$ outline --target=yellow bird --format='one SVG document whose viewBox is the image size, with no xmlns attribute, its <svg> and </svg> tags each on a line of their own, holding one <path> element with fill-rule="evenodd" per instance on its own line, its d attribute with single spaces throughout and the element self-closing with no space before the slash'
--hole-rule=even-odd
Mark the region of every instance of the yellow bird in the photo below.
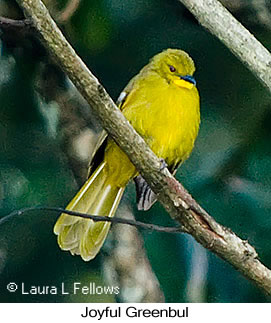
<svg viewBox="0 0 271 323">
<path fill-rule="evenodd" d="M 150 61 L 128 84 L 119 97 L 117 104 L 136 131 L 140 134 L 158 157 L 164 160 L 170 171 L 175 174 L 177 167 L 188 158 L 192 150 L 198 133 L 200 121 L 199 96 L 193 76 L 195 69 L 194 62 L 186 52 L 176 49 L 168 49 L 152 57 Z M 156 200 L 155 195 L 127 157 L 112 139 L 103 132 L 94 153 L 89 178 L 65 209 L 96 215 L 113 217 L 115 213 L 125 188 L 130 179 L 134 178 L 136 185 L 138 210 L 148 210 Z M 81 255 L 83 260 L 88 261 L 94 258 L 102 246 L 110 228 L 110 222 L 96 222 L 92 220 L 61 214 L 54 227 L 54 232 L 58 237 L 58 243 L 61 249 L 68 250 L 73 254 Z"/>
</svg>

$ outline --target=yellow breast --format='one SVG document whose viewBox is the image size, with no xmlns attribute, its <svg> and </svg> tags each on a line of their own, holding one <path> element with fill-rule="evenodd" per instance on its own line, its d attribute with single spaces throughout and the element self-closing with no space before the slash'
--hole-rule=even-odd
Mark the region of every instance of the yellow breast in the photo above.
<svg viewBox="0 0 271 323">
<path fill-rule="evenodd" d="M 126 117 L 137 131 L 146 141 L 157 156 L 164 159 L 168 165 L 173 167 L 188 158 L 193 148 L 198 132 L 200 120 L 199 101 L 199 97 L 198 92 L 195 86 L 191 89 L 181 88 L 173 84 L 168 83 L 162 79 L 150 79 L 147 84 L 144 79 L 144 86 L 140 83 L 128 97 L 124 107 L 123 112 Z"/>
</svg>

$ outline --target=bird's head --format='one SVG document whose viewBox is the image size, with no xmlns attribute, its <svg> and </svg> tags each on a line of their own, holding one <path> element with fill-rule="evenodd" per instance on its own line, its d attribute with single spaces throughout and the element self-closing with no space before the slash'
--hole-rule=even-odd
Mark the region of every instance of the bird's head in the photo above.
<svg viewBox="0 0 271 323">
<path fill-rule="evenodd" d="M 196 86 L 196 82 L 193 76 L 195 70 L 195 66 L 193 61 L 187 53 L 181 50 L 175 49 L 168 49 L 158 54 L 153 57 L 150 63 L 150 68 L 164 78 L 168 83 L 172 83 L 181 88 L 191 89 Z"/>
</svg>

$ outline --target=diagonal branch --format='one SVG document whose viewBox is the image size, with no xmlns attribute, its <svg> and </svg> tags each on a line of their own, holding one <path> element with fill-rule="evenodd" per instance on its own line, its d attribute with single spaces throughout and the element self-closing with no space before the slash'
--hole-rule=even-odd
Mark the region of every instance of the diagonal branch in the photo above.
<svg viewBox="0 0 271 323">
<path fill-rule="evenodd" d="M 225 7 L 217 0 L 177 0 L 186 6 L 188 10 L 192 12 L 199 22 L 213 34 L 223 43 L 240 59 L 263 84 L 266 87 L 271 91 L 271 54 L 239 21 L 235 19 Z"/>
<path fill-rule="evenodd" d="M 46 47 L 83 96 L 92 107 L 99 118 L 103 126 L 125 152 L 156 194 L 161 202 L 172 218 L 178 222 L 201 244 L 231 264 L 245 276 L 253 281 L 262 289 L 271 295 L 271 271 L 258 260 L 256 251 L 247 241 L 243 241 L 230 230 L 223 227 L 204 211 L 176 179 L 171 175 L 167 169 L 160 171 L 160 162 L 144 141 L 135 131 L 116 106 L 105 90 L 95 77 L 88 69 L 72 48 L 54 22 L 45 7 L 40 0 L 17 0 L 24 10 L 25 14 L 33 23 L 40 35 Z"/>
</svg>

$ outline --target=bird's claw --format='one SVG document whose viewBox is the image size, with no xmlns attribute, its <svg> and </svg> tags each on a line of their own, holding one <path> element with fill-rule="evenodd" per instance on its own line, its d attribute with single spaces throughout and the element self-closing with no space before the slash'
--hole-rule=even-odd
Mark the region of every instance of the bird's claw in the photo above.
<svg viewBox="0 0 271 323">
<path fill-rule="evenodd" d="M 160 161 L 160 171 L 161 171 L 168 167 L 168 166 L 164 159 L 162 158 L 158 161 Z"/>
</svg>

